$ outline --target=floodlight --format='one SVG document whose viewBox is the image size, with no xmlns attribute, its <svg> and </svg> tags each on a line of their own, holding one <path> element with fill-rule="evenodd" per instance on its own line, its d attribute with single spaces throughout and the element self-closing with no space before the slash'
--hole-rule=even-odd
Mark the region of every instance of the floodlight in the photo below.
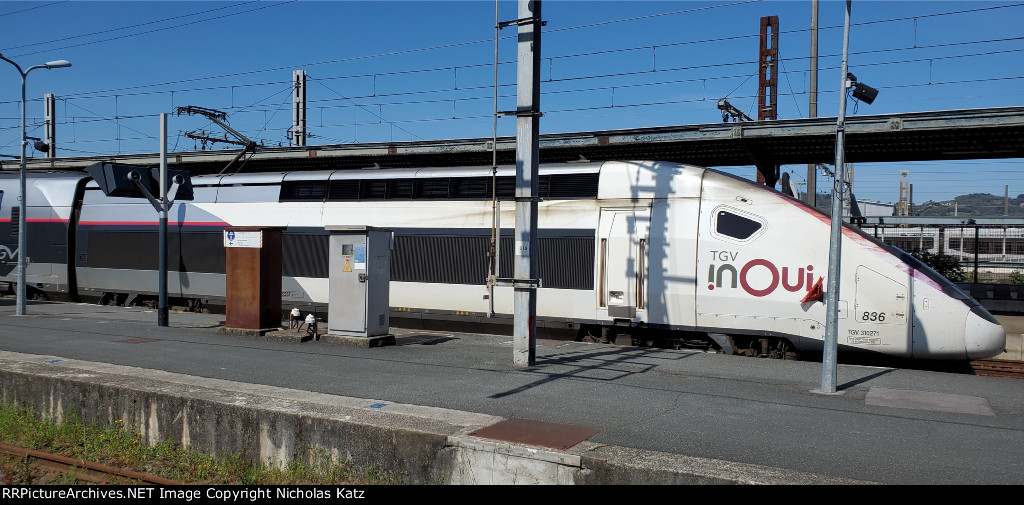
<svg viewBox="0 0 1024 505">
<path fill-rule="evenodd" d="M 871 104 L 875 99 L 878 94 L 878 90 L 862 83 L 856 83 L 853 88 L 852 97 L 867 104 Z"/>
</svg>

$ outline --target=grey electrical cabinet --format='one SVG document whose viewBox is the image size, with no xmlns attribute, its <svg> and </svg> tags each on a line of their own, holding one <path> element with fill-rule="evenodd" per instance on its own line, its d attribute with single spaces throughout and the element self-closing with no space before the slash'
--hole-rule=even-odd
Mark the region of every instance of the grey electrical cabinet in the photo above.
<svg viewBox="0 0 1024 505">
<path fill-rule="evenodd" d="M 328 334 L 361 337 L 371 337 L 389 334 L 389 294 L 391 253 L 393 246 L 393 235 L 391 230 L 365 226 L 326 226 L 326 230 L 330 233 L 329 246 L 329 281 Z"/>
</svg>

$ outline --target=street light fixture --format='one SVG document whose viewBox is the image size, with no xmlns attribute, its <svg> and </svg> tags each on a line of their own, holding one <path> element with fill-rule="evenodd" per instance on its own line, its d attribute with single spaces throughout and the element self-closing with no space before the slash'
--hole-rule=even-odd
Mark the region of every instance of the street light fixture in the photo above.
<svg viewBox="0 0 1024 505">
<path fill-rule="evenodd" d="M 27 213 L 26 170 L 26 149 L 28 141 L 26 135 L 26 82 L 28 73 L 35 69 L 44 68 L 48 69 L 70 67 L 71 63 L 66 60 L 56 60 L 47 62 L 41 65 L 32 66 L 24 70 L 15 62 L 0 54 L 0 59 L 11 63 L 18 71 L 22 78 L 21 93 L 21 141 L 20 182 L 18 256 L 18 265 L 17 308 L 16 315 L 26 315 L 26 268 L 27 236 L 26 217 Z"/>
</svg>

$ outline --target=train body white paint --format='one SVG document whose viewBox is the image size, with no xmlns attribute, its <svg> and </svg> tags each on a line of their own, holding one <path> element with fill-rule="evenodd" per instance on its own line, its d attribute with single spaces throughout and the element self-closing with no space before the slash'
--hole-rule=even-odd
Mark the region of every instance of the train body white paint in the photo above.
<svg viewBox="0 0 1024 505">
<path fill-rule="evenodd" d="M 634 338 L 691 342 L 704 339 L 716 348 L 782 356 L 821 349 L 826 311 L 821 300 L 803 301 L 816 283 L 827 286 L 830 222 L 827 216 L 772 189 L 709 169 L 672 163 L 622 161 L 541 166 L 543 200 L 539 205 L 540 267 L 537 311 L 539 328 L 597 334 L 603 331 L 628 333 Z M 509 323 L 513 307 L 511 287 L 494 288 L 494 319 L 487 318 L 486 251 L 492 225 L 490 166 L 249 174 L 193 177 L 195 200 L 175 203 L 170 212 L 171 240 L 169 291 L 174 297 L 216 300 L 224 298 L 223 249 L 219 237 L 225 226 L 285 226 L 284 306 L 327 304 L 325 225 L 367 225 L 395 230 L 391 293 L 392 319 L 421 324 L 465 321 Z M 840 349 L 869 351 L 898 357 L 957 360 L 990 357 L 1004 351 L 1005 331 L 985 309 L 947 280 L 900 250 L 889 247 L 854 228 L 843 228 L 838 326 Z M 156 213 L 146 200 L 107 197 L 83 174 L 31 175 L 29 188 L 29 284 L 35 292 L 90 296 L 135 293 L 150 295 L 156 292 Z M 0 176 L 0 246 L 15 244 L 17 177 Z M 500 203 L 502 277 L 510 277 L 514 203 Z M 0 260 L 0 281 L 15 282 L 14 257 Z M 497 192 L 507 195 L 514 168 L 501 167 Z"/>
</svg>

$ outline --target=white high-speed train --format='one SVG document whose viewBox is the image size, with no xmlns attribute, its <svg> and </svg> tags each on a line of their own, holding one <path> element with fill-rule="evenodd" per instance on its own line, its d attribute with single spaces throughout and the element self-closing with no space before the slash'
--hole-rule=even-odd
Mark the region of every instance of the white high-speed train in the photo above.
<svg viewBox="0 0 1024 505">
<path fill-rule="evenodd" d="M 799 351 L 821 351 L 826 313 L 824 302 L 809 295 L 816 284 L 827 285 L 830 219 L 816 210 L 773 189 L 709 169 L 664 162 L 615 162 L 544 165 L 540 170 L 538 332 L 572 332 L 579 336 L 624 333 L 638 341 L 658 340 L 679 344 L 702 342 L 716 349 L 758 355 L 790 356 Z M 493 219 L 491 167 L 463 167 L 212 175 L 192 177 L 194 200 L 177 202 L 170 210 L 168 291 L 172 297 L 214 304 L 225 299 L 223 229 L 228 226 L 283 226 L 283 305 L 325 308 L 328 296 L 328 225 L 369 225 L 394 231 L 390 294 L 393 326 L 511 323 L 512 288 L 496 287 L 493 300 L 487 298 L 488 254 Z M 28 181 L 28 284 L 33 295 L 125 301 L 153 297 L 157 289 L 157 214 L 146 199 L 107 197 L 85 173 L 32 174 Z M 908 255 L 850 227 L 843 228 L 839 323 L 840 350 L 863 350 L 901 357 L 960 360 L 990 357 L 1004 351 L 1005 330 L 985 309 L 946 279 Z M 0 180 L 0 281 L 14 283 L 17 251 L 17 176 L 5 173 Z M 501 167 L 496 177 L 501 229 L 499 277 L 512 277 L 514 167 Z M 486 317 L 491 301 L 497 316 Z"/>
</svg>

